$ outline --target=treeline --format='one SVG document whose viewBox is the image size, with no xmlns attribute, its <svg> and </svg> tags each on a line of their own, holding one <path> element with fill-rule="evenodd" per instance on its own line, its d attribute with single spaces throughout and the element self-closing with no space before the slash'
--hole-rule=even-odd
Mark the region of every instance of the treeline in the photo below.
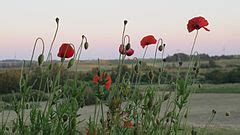
<svg viewBox="0 0 240 135">
<path fill-rule="evenodd" d="M 217 84 L 224 83 L 240 83 L 240 67 L 236 67 L 226 70 L 220 69 L 222 68 L 213 68 L 210 67 L 218 66 L 213 62 L 215 61 L 210 61 L 208 66 L 204 68 L 210 68 L 212 69 L 210 70 L 212 71 L 200 73 L 199 81 L 202 83 L 213 83 Z M 10 93 L 13 91 L 18 92 L 19 90 L 19 82 L 21 75 L 21 70 L 14 70 L 10 69 L 12 70 L 7 70 L 0 72 L 0 93 Z M 61 81 L 60 83 L 66 82 L 71 83 L 74 78 L 77 77 L 76 79 L 81 83 L 85 82 L 89 85 L 93 85 L 92 80 L 93 76 L 97 73 L 97 68 L 93 68 L 91 71 L 85 72 L 77 72 L 69 70 L 68 70 L 64 68 L 62 69 L 61 70 Z M 29 82 L 29 84 L 33 84 L 32 89 L 38 90 L 39 88 L 43 89 L 45 86 L 43 85 L 46 80 L 47 76 L 51 78 L 55 76 L 56 76 L 58 69 L 57 70 L 58 66 L 59 65 L 55 64 L 50 72 L 46 73 L 41 73 L 41 69 L 37 67 L 33 69 L 30 73 Z M 174 77 L 175 72 L 166 72 L 168 71 L 161 72 L 157 69 L 155 70 L 154 70 L 152 74 L 154 75 L 153 83 L 158 83 L 158 82 L 160 78 L 161 83 L 168 83 L 172 82 L 175 78 Z M 126 65 L 124 65 L 122 69 L 122 79 L 127 79 L 131 77 L 131 81 L 136 82 L 137 77 L 136 72 L 135 70 L 131 68 Z M 144 84 L 149 83 L 149 72 L 151 68 L 144 63 L 143 64 L 142 75 L 141 79 L 141 83 Z M 107 72 L 111 75 L 113 82 L 116 80 L 118 68 L 112 68 L 112 69 Z M 42 77 L 42 86 L 40 86 L 40 83 Z M 158 77 L 161 76 L 161 78 Z"/>
</svg>

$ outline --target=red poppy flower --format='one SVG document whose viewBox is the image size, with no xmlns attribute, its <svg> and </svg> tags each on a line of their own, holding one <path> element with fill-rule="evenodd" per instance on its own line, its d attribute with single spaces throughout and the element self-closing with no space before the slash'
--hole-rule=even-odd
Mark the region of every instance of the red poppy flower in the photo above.
<svg viewBox="0 0 240 135">
<path fill-rule="evenodd" d="M 144 49 L 144 47 L 149 45 L 152 44 L 156 44 L 157 41 L 153 35 L 147 35 L 149 36 L 145 36 L 141 41 L 141 45 Z"/>
<path fill-rule="evenodd" d="M 188 21 L 187 28 L 189 32 L 192 32 L 194 30 L 200 30 L 198 29 L 203 28 L 207 31 L 211 31 L 204 26 L 207 26 L 208 25 L 208 21 L 204 18 L 200 16 L 199 17 L 195 17 Z"/>
<path fill-rule="evenodd" d="M 130 48 L 130 49 L 126 51 L 126 55 L 129 56 L 133 55 L 134 54 L 134 50 Z"/>
<path fill-rule="evenodd" d="M 64 43 L 63 43 L 59 49 L 58 56 L 58 57 L 65 58 L 69 58 L 73 56 L 74 54 L 74 50 L 72 46 L 70 45 L 72 44 Z"/>
<path fill-rule="evenodd" d="M 93 77 L 93 83 L 96 84 L 100 83 L 104 85 L 106 86 L 104 87 L 108 90 L 109 90 L 112 82 L 110 75 L 106 75 L 106 74 L 104 71 L 100 76 L 96 75 Z"/>
</svg>

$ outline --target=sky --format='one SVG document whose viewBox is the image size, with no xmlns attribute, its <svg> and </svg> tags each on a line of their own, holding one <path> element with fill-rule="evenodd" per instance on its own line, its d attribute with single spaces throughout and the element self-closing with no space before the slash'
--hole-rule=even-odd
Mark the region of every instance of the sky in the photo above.
<svg viewBox="0 0 240 135">
<path fill-rule="evenodd" d="M 34 42 L 37 37 L 42 37 L 46 45 L 45 57 L 46 56 L 56 28 L 55 18 L 58 17 L 60 19 L 59 31 L 53 47 L 53 59 L 59 59 L 57 56 L 58 49 L 62 43 L 72 43 L 78 48 L 83 34 L 88 38 L 89 44 L 89 49 L 82 52 L 82 59 L 118 59 L 118 48 L 121 42 L 121 35 L 123 27 L 123 20 L 128 20 L 126 32 L 131 38 L 131 45 L 135 52 L 131 58 L 136 57 L 142 57 L 144 50 L 140 45 L 140 40 L 145 36 L 150 34 L 158 38 L 162 38 L 166 44 L 165 56 L 171 55 L 175 53 L 190 53 L 192 43 L 196 31 L 189 33 L 186 26 L 188 21 L 192 18 L 198 16 L 202 16 L 208 19 L 210 32 L 208 32 L 203 29 L 200 30 L 196 44 L 195 51 L 202 53 L 206 53 L 210 55 L 223 55 L 240 54 L 240 13 L 240 0 L 203 0 L 199 1 L 191 0 L 123 0 L 119 1 L 115 0 L 0 0 L 0 60 L 7 59 L 30 59 Z M 153 57 L 155 46 L 151 44 L 146 56 L 149 58 Z M 41 47 L 39 43 L 36 51 L 35 60 L 41 51 Z M 160 57 L 160 52 L 157 56 Z"/>
</svg>

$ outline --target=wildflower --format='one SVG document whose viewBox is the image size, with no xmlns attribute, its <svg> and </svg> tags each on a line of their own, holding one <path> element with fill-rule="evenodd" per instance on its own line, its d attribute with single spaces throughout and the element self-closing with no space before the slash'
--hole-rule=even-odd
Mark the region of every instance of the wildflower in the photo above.
<svg viewBox="0 0 240 135">
<path fill-rule="evenodd" d="M 208 21 L 204 18 L 200 16 L 199 17 L 195 17 L 188 21 L 187 28 L 189 32 L 192 32 L 194 30 L 200 30 L 198 29 L 203 28 L 207 31 L 211 31 L 204 26 L 207 26 L 208 25 Z"/>
<path fill-rule="evenodd" d="M 70 45 L 72 44 L 64 43 L 63 43 L 59 49 L 58 56 L 58 57 L 65 58 L 69 58 L 73 56 L 74 54 L 74 50 L 72 46 Z"/>
<path fill-rule="evenodd" d="M 126 53 L 127 56 L 130 56 L 134 54 L 134 50 L 130 48 L 130 49 L 127 50 Z"/>
<path fill-rule="evenodd" d="M 144 47 L 149 45 L 152 44 L 156 44 L 157 41 L 153 35 L 147 35 L 149 36 L 145 36 L 141 41 L 142 42 L 140 42 L 142 47 L 144 48 Z"/>
<path fill-rule="evenodd" d="M 129 120 L 127 121 L 125 121 L 124 124 L 124 128 L 133 128 L 134 126 L 133 122 Z"/>
<path fill-rule="evenodd" d="M 108 75 L 104 72 L 100 75 L 96 74 L 93 78 L 93 83 L 96 84 L 100 83 L 100 84 L 104 85 L 107 90 L 109 90 L 112 82 L 110 75 Z"/>
</svg>

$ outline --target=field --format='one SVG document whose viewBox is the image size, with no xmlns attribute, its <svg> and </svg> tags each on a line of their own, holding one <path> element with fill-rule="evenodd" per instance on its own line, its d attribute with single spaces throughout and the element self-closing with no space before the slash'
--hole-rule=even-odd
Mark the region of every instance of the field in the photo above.
<svg viewBox="0 0 240 135">
<path fill-rule="evenodd" d="M 213 109 L 215 109 L 217 113 L 215 117 L 208 128 L 207 132 L 205 133 L 211 134 L 209 133 L 220 134 L 239 134 L 240 132 L 240 109 L 238 104 L 235 104 L 240 102 L 240 94 L 218 94 L 210 93 L 212 94 L 207 93 L 199 94 L 201 93 L 197 94 L 193 94 L 191 95 L 189 107 L 190 113 L 189 112 L 188 122 L 187 122 L 189 126 L 193 126 L 197 129 L 199 129 L 196 131 L 202 132 L 201 129 L 207 124 Z M 84 108 L 80 109 L 78 113 L 82 115 L 79 118 L 79 120 L 86 120 L 82 123 L 86 123 L 90 116 L 93 116 L 94 112 L 94 105 L 89 105 L 91 106 L 85 106 Z M 16 119 L 16 114 L 12 111 L 10 111 L 9 124 L 9 126 L 11 122 L 15 117 Z M 82 125 L 81 129 L 84 130 L 88 127 Z M 5 116 L 8 115 L 9 111 L 5 111 L 4 114 Z M 226 113 L 230 113 L 230 116 L 226 116 Z M 29 115 L 29 110 L 25 112 Z M 2 116 L 0 120 L 2 124 Z M 1 112 L 0 115 L 3 115 L 3 112 Z M 43 107 L 43 105 L 45 103 L 41 103 Z M 106 107 L 104 110 L 107 111 Z"/>
</svg>

